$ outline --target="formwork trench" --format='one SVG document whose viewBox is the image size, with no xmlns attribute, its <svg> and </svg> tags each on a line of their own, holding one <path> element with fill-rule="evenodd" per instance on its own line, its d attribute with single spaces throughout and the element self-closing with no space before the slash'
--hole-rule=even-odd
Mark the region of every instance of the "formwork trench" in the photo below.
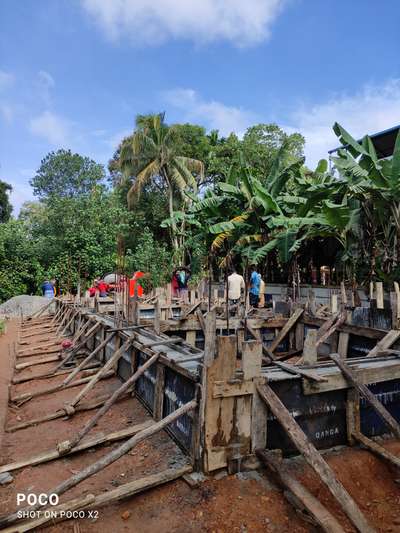
<svg viewBox="0 0 400 533">
<path fill-rule="evenodd" d="M 351 384 L 328 354 L 346 346 L 346 353 L 340 354 L 350 369 L 369 389 L 396 421 L 400 420 L 400 360 L 397 353 L 397 338 L 386 347 L 384 341 L 389 331 L 351 323 L 348 318 L 320 343 L 316 353 L 310 352 L 307 338 L 310 331 L 323 332 L 325 321 L 298 311 L 298 318 L 261 312 L 244 322 L 237 317 L 219 318 L 214 311 L 206 312 L 202 321 L 196 313 L 180 318 L 172 315 L 162 321 L 162 332 L 155 333 L 154 314 L 148 306 L 137 324 L 121 324 L 117 328 L 112 317 L 60 300 L 57 304 L 54 324 L 52 317 L 28 321 L 19 325 L 19 343 L 15 356 L 15 364 L 34 363 L 14 373 L 8 416 L 1 457 L 2 471 L 10 471 L 15 480 L 1 489 L 3 493 L 2 516 L 15 511 L 15 494 L 32 486 L 35 491 L 49 492 L 63 480 L 77 475 L 88 466 L 104 458 L 137 433 L 145 431 L 153 424 L 160 424 L 180 408 L 191 407 L 187 412 L 138 444 L 120 458 L 70 489 L 59 500 L 64 503 L 93 493 L 105 505 L 107 492 L 112 503 L 136 493 L 132 482 L 137 481 L 136 492 L 195 471 L 208 475 L 226 471 L 231 475 L 261 467 L 259 451 L 279 449 L 284 458 L 301 453 L 282 420 L 263 399 L 260 390 L 265 386 L 281 401 L 308 441 L 319 451 L 355 442 L 353 433 L 359 432 L 369 438 L 388 433 L 387 423 L 376 410 Z M 92 446 L 70 455 L 53 456 L 59 444 L 72 439 L 101 408 L 99 401 L 108 399 L 122 384 L 133 377 L 152 357 L 155 361 L 142 374 L 124 396 L 113 404 L 76 446 L 92 442 Z M 63 329 L 79 349 L 73 357 L 58 352 L 59 344 L 51 347 L 49 337 L 60 335 Z M 99 347 L 95 356 L 73 380 L 86 379 L 84 384 L 56 389 L 79 364 Z M 108 365 L 108 374 L 96 383 L 75 406 L 75 412 L 68 411 L 68 407 L 96 374 Z M 383 341 L 383 346 L 373 357 L 367 357 L 370 350 Z M 60 366 L 60 357 L 69 357 L 71 366 Z M 50 351 L 58 360 L 39 363 L 47 358 Z M 35 466 L 45 450 L 49 456 Z M 46 377 L 58 366 L 57 375 Z M 46 394 L 37 394 L 52 387 L 53 391 Z M 52 420 L 38 421 L 50 415 L 54 416 Z M 20 427 L 32 421 L 37 421 L 28 427 Z"/>
</svg>

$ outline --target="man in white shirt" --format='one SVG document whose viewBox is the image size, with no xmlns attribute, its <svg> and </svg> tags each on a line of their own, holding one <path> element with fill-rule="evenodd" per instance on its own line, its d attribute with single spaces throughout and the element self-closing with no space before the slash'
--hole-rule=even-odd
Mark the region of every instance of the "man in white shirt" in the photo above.
<svg viewBox="0 0 400 533">
<path fill-rule="evenodd" d="M 230 305 L 236 304 L 240 301 L 241 295 L 245 288 L 244 278 L 240 275 L 234 270 L 228 277 L 228 297 Z"/>
</svg>

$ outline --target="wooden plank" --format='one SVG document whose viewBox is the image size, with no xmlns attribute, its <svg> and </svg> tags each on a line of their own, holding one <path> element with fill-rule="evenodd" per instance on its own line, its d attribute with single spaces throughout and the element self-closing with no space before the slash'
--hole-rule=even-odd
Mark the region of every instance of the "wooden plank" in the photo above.
<svg viewBox="0 0 400 533">
<path fill-rule="evenodd" d="M 297 366 L 282 362 L 274 361 L 274 365 L 275 365 L 290 373 L 295 375 L 299 375 L 308 379 L 319 383 L 326 382 L 328 379 L 323 376 L 318 375 L 315 371 L 307 369 L 303 369 Z"/>
<path fill-rule="evenodd" d="M 354 445 L 354 439 L 353 434 L 356 432 L 360 432 L 361 421 L 360 420 L 360 396 L 358 390 L 354 388 L 352 388 L 347 391 L 346 406 L 346 418 L 347 438 L 349 445 Z"/>
<path fill-rule="evenodd" d="M 153 416 L 156 421 L 162 420 L 164 398 L 165 382 L 165 366 L 159 363 L 158 362 L 156 370 L 156 380 L 155 384 L 154 395 Z"/>
<path fill-rule="evenodd" d="M 262 356 L 262 345 L 261 341 L 253 340 L 248 341 L 244 341 L 242 345 L 242 364 L 243 376 L 244 380 L 249 380 L 260 376 L 261 372 Z"/>
<path fill-rule="evenodd" d="M 17 395 L 10 399 L 10 402 L 17 403 L 23 400 L 27 401 L 34 398 L 48 394 L 57 392 L 65 389 L 74 387 L 82 385 L 88 383 L 92 378 L 92 376 L 88 376 L 77 380 L 75 382 L 64 385 L 61 383 L 36 391 L 24 393 Z M 103 375 L 102 379 L 114 376 L 114 372 L 110 372 Z"/>
<path fill-rule="evenodd" d="M 290 413 L 267 383 L 262 386 L 258 386 L 257 389 L 262 399 L 265 401 L 284 429 L 293 443 L 303 456 L 307 462 L 314 470 L 340 505 L 350 520 L 360 533 L 372 533 L 375 531 L 370 525 L 354 500 L 341 483 L 336 477 L 334 472 L 307 437 Z"/>
<path fill-rule="evenodd" d="M 396 456 L 377 443 L 363 435 L 361 432 L 355 432 L 352 437 L 361 444 L 367 449 L 379 457 L 383 459 L 392 465 L 400 468 L 400 458 Z"/>
<path fill-rule="evenodd" d="M 349 339 L 349 333 L 344 332 L 340 332 L 339 335 L 338 348 L 338 352 L 340 356 L 344 359 L 347 358 Z"/>
<path fill-rule="evenodd" d="M 266 404 L 255 390 L 252 399 L 251 428 L 251 450 L 253 454 L 258 449 L 263 449 L 266 447 L 267 439 L 267 422 L 268 410 Z M 261 384 L 264 382 L 263 378 L 254 378 L 254 386 Z"/>
<path fill-rule="evenodd" d="M 131 436 L 144 429 L 154 423 L 151 419 L 146 422 L 125 428 L 121 430 L 105 434 L 101 433 L 83 441 L 69 451 L 66 455 L 70 455 L 76 453 L 98 446 L 114 442 Z M 51 449 L 25 459 L 4 465 L 0 465 L 0 473 L 15 471 L 28 466 L 32 466 L 58 459 L 60 455 L 56 448 Z"/>
<path fill-rule="evenodd" d="M 298 308 L 289 319 L 278 335 L 273 341 L 269 347 L 270 351 L 273 353 L 291 329 L 296 323 L 299 318 L 303 314 L 304 310 L 303 308 Z"/>
<path fill-rule="evenodd" d="M 196 313 L 195 313 L 198 319 L 201 328 L 205 333 L 205 322 L 203 314 L 201 310 L 197 308 Z"/>
<path fill-rule="evenodd" d="M 237 380 L 237 382 L 218 381 L 214 381 L 213 392 L 212 398 L 224 398 L 236 396 L 240 396 L 252 394 L 254 393 L 254 385 L 252 381 L 243 381 Z"/>
<path fill-rule="evenodd" d="M 384 309 L 384 299 L 383 286 L 383 282 L 377 282 L 375 283 L 376 291 L 376 301 L 377 309 Z"/>
<path fill-rule="evenodd" d="M 308 364 L 312 365 L 317 362 L 317 330 L 313 329 L 308 329 L 304 344 L 302 360 L 304 364 Z"/>
<path fill-rule="evenodd" d="M 314 521 L 327 533 L 344 533 L 344 529 L 334 516 L 328 511 L 316 497 L 311 493 L 295 478 L 289 473 L 288 469 L 284 467 L 283 463 L 278 461 L 274 453 L 268 452 L 265 450 L 257 450 L 257 455 L 262 461 L 276 476 L 281 486 L 285 489 L 290 491 L 301 504 Z M 292 503 L 291 498 L 288 502 Z M 283 495 L 286 495 L 285 490 Z"/>
<path fill-rule="evenodd" d="M 207 381 L 203 389 L 205 391 L 206 399 L 204 419 L 205 419 L 205 463 L 204 467 L 206 471 L 210 471 L 227 466 L 227 447 L 229 443 L 233 428 L 233 410 L 235 398 L 233 397 L 213 399 L 214 381 L 227 381 L 234 378 L 236 367 L 236 336 L 231 336 L 221 336 L 217 337 L 217 356 L 211 363 L 207 371 Z M 214 448 L 218 448 L 217 452 Z"/>
<path fill-rule="evenodd" d="M 67 413 L 66 408 L 61 408 L 56 411 L 40 417 L 33 419 L 28 420 L 5 428 L 5 432 L 12 432 L 36 425 L 59 418 L 64 418 L 68 416 L 72 416 L 75 412 L 79 412 L 84 411 L 95 409 L 104 404 L 107 400 L 109 396 L 103 396 L 95 399 L 89 402 L 79 405 L 71 412 Z"/>
<path fill-rule="evenodd" d="M 378 342 L 374 348 L 367 354 L 367 357 L 375 357 L 381 351 L 390 348 L 394 343 L 400 336 L 400 330 L 390 330 L 385 336 L 384 338 L 379 341 Z"/>
<path fill-rule="evenodd" d="M 361 383 L 357 376 L 347 364 L 342 360 L 338 354 L 331 354 L 330 357 L 336 364 L 349 382 L 372 406 L 395 435 L 400 439 L 400 425 L 392 416 L 383 405 L 368 388 L 365 384 Z"/>
<path fill-rule="evenodd" d="M 357 377 L 358 381 L 365 384 L 387 381 L 393 379 L 400 379 L 400 362 L 389 361 L 392 364 L 382 364 L 381 366 L 367 367 L 361 367 L 353 370 Z M 306 382 L 308 381 L 303 382 L 303 385 L 304 395 L 314 394 L 336 390 L 349 388 L 349 383 L 343 375 L 339 372 L 334 374 L 324 375 L 327 379 L 326 383 Z"/>
<path fill-rule="evenodd" d="M 122 346 L 114 352 L 113 356 L 111 357 L 99 371 L 97 374 L 95 374 L 87 384 L 69 404 L 70 406 L 75 407 L 80 401 L 94 386 L 102 377 L 105 373 L 111 369 L 118 361 L 122 355 L 125 350 L 132 344 L 134 338 L 128 338 Z"/>
<path fill-rule="evenodd" d="M 337 316 L 333 324 L 325 331 L 320 335 L 318 337 L 316 344 L 317 347 L 323 343 L 338 329 L 341 324 L 345 322 L 346 318 L 346 314 L 347 313 L 343 312 L 341 314 Z"/>
<path fill-rule="evenodd" d="M 17 363 L 15 366 L 16 371 L 18 371 L 32 366 L 36 366 L 41 364 L 45 364 L 50 362 L 59 361 L 60 357 L 60 353 L 59 351 L 58 355 L 52 355 L 36 360 L 28 362 L 22 363 Z"/>
<path fill-rule="evenodd" d="M 295 349 L 298 350 L 302 350 L 304 346 L 304 323 L 299 321 L 296 325 L 295 334 Z"/>
</svg>

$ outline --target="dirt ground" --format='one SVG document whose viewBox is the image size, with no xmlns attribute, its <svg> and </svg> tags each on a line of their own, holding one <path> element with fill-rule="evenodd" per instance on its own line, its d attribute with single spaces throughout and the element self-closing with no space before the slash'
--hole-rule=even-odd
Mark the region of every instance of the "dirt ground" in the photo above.
<svg viewBox="0 0 400 533">
<path fill-rule="evenodd" d="M 247 533 L 270 532 L 314 532 L 315 528 L 303 520 L 264 471 L 227 475 L 223 473 L 202 483 L 193 489 L 182 480 L 172 482 L 128 499 L 119 504 L 98 509 L 98 519 L 82 519 L 49 526 L 40 531 L 65 532 L 124 532 L 128 531 L 144 533 L 173 532 Z M 57 410 L 66 400 L 74 397 L 81 388 L 77 387 L 33 399 L 17 409 L 7 407 L 8 385 L 12 376 L 13 354 L 9 347 L 16 339 L 17 325 L 15 321 L 9 323 L 7 334 L 0 338 L 0 463 L 4 464 L 53 448 L 59 442 L 67 439 L 94 415 L 94 411 L 81 412 L 69 419 L 58 419 L 11 433 L 4 432 L 4 427 Z M 338 477 L 357 502 L 371 524 L 380 532 L 400 532 L 400 474 L 366 451 L 358 448 L 344 448 L 325 455 Z M 59 501 L 63 502 L 83 494 L 105 492 L 119 485 L 185 462 L 185 456 L 164 432 L 140 444 L 130 453 L 66 493 Z M 14 482 L 0 487 L 0 516 L 16 510 L 16 492 L 40 492 L 49 490 L 73 474 L 97 460 L 120 443 L 115 443 L 54 461 L 13 472 Z M 149 416 L 141 404 L 132 397 L 118 403 L 102 418 L 90 435 L 118 430 L 145 421 Z M 330 494 L 310 468 L 298 459 L 288 461 L 292 472 L 342 523 L 345 531 L 354 531 Z M 33 381 L 11 386 L 11 395 L 37 390 L 61 381 L 63 376 L 49 379 Z M 116 377 L 98 382 L 89 399 L 111 393 L 120 384 Z M 55 367 L 55 362 L 24 370 L 17 375 L 37 374 Z M 384 441 L 384 446 L 400 456 L 400 442 Z M 35 339 L 35 343 L 43 342 L 44 336 Z"/>
</svg>

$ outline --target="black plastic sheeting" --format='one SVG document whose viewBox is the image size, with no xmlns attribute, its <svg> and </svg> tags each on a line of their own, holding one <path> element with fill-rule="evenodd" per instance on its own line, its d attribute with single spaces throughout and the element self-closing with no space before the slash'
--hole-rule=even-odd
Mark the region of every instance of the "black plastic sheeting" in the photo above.
<svg viewBox="0 0 400 533">
<path fill-rule="evenodd" d="M 288 381 L 270 382 L 271 387 L 291 413 L 299 425 L 318 450 L 347 443 L 346 414 L 346 390 L 340 390 L 307 396 L 303 394 L 301 380 L 286 380 Z M 286 456 L 298 452 L 276 418 L 270 413 L 267 418 L 267 441 L 266 445 L 268 449 L 280 448 Z"/>
<path fill-rule="evenodd" d="M 317 449 L 325 449 L 340 445 L 345 445 L 347 441 L 346 416 L 346 406 L 347 388 L 313 395 L 303 395 L 301 380 L 286 380 L 288 381 L 271 382 L 270 385 L 293 416 L 307 436 Z M 374 393 L 396 420 L 400 421 L 400 379 L 388 381 L 369 385 L 370 390 Z M 267 418 L 267 449 L 281 448 L 286 456 L 298 452 L 276 418 L 270 413 Z M 361 431 L 366 436 L 376 436 L 388 433 L 388 428 L 376 412 L 365 400 L 361 398 L 360 405 Z"/>
<path fill-rule="evenodd" d="M 163 408 L 163 417 L 173 412 L 181 406 L 195 398 L 196 388 L 195 383 L 185 378 L 179 374 L 166 367 L 165 372 L 165 382 Z M 169 430 L 178 442 L 183 446 L 185 450 L 189 452 L 191 448 L 193 428 L 193 421 L 190 414 L 185 414 L 168 426 Z"/>
<path fill-rule="evenodd" d="M 381 402 L 393 417 L 400 422 L 400 379 L 372 384 L 367 387 L 375 394 L 377 399 Z M 367 436 L 377 436 L 388 432 L 387 427 L 375 410 L 367 403 L 365 399 L 361 398 L 360 405 L 361 431 Z"/>
<path fill-rule="evenodd" d="M 165 366 L 165 382 L 163 404 L 163 417 L 173 412 L 181 406 L 195 398 L 196 387 L 195 383 Z M 156 376 L 156 365 L 152 365 L 136 382 L 136 394 L 149 411 L 153 414 L 154 399 Z M 193 422 L 190 413 L 182 416 L 177 420 L 168 426 L 168 431 L 182 448 L 190 453 L 191 449 L 193 426 Z M 136 363 L 137 367 L 142 366 L 148 357 L 139 351 Z M 124 372 L 127 372 L 127 367 Z"/>
</svg>

